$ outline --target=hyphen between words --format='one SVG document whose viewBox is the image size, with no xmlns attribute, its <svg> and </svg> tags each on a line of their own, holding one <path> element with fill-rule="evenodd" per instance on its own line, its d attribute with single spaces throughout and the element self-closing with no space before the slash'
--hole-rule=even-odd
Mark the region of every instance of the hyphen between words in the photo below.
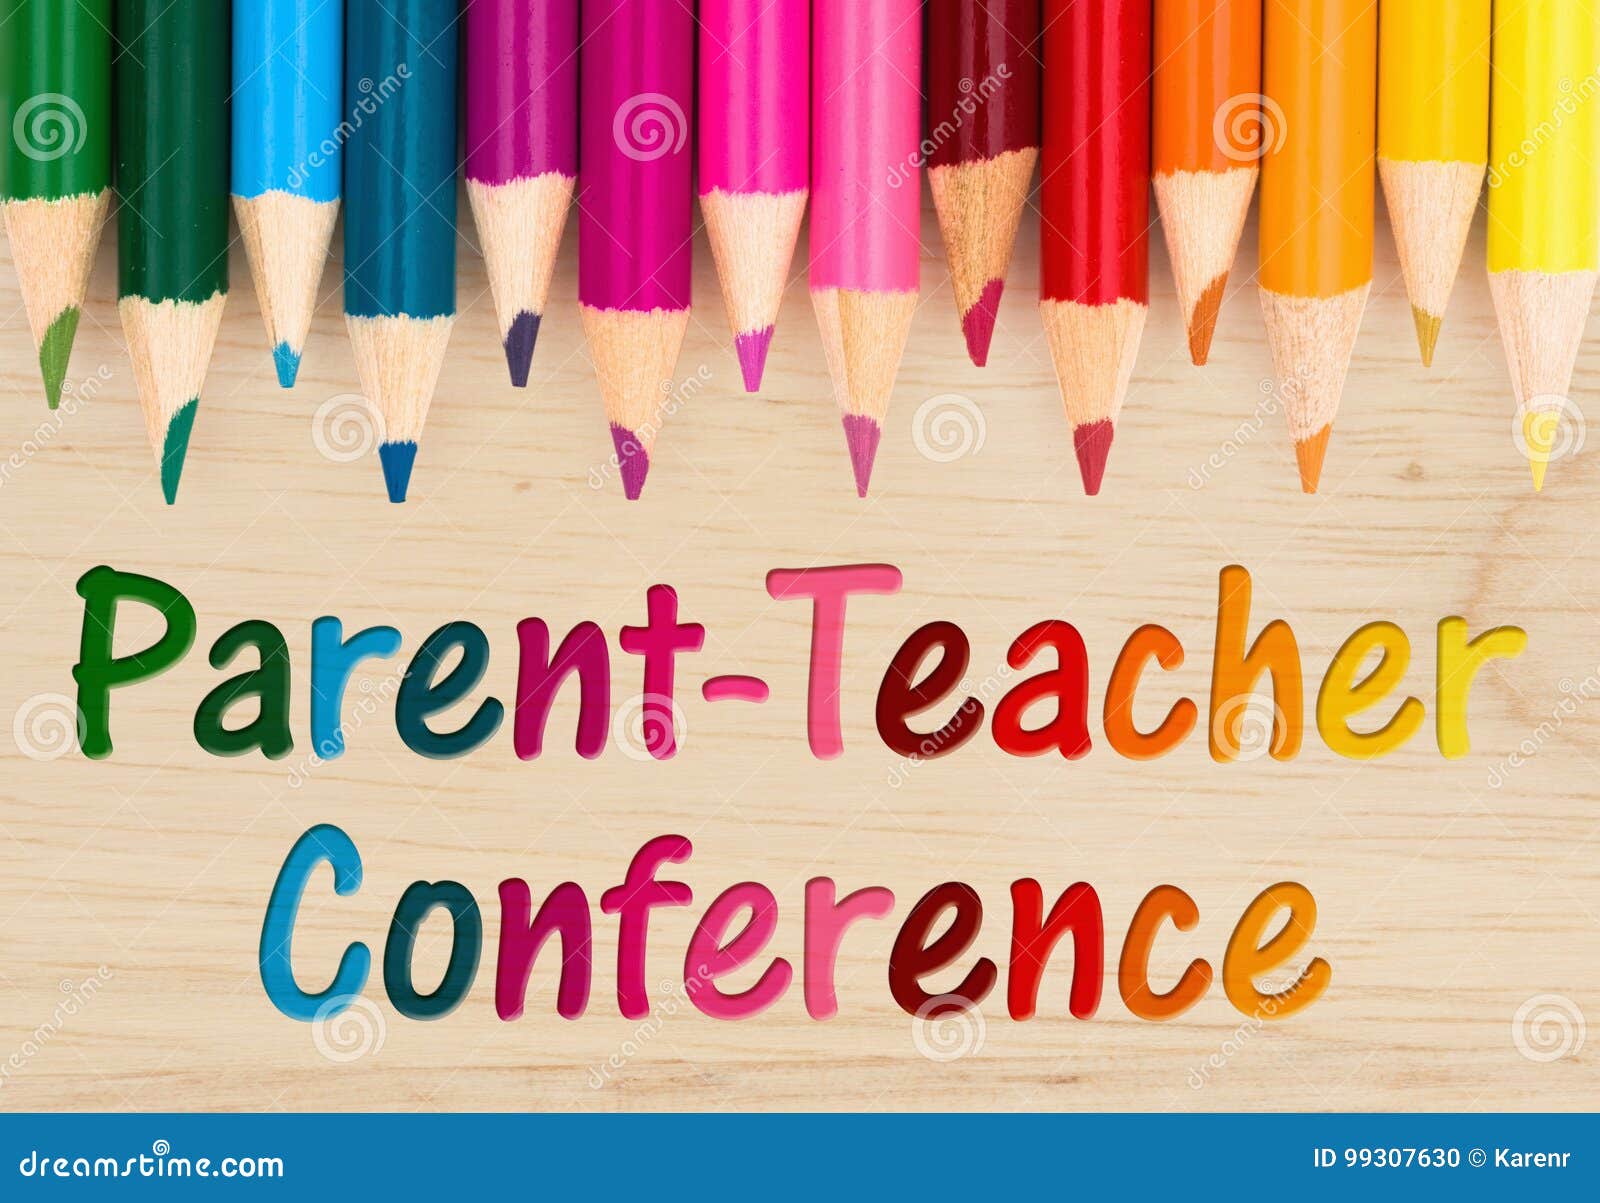
<svg viewBox="0 0 1600 1203">
<path fill-rule="evenodd" d="M 91 759 L 110 756 L 112 695 L 169 671 L 191 651 L 197 634 L 196 611 L 178 588 L 154 578 L 99 566 L 82 575 L 76 587 L 84 602 L 77 681 L 80 747 Z M 1275 618 L 1251 640 L 1251 576 L 1242 566 L 1221 570 L 1207 725 L 1210 755 L 1220 763 L 1241 758 L 1241 710 L 1266 677 L 1272 689 L 1271 757 L 1292 760 L 1303 743 L 1304 683 L 1299 647 L 1289 623 Z M 979 733 L 987 716 L 984 701 L 960 693 L 972 650 L 965 632 L 952 621 L 934 621 L 915 629 L 891 658 L 878 689 L 875 712 L 878 736 L 897 755 L 925 761 L 953 754 Z M 1358 628 L 1332 657 L 1315 699 L 1316 728 L 1329 748 L 1343 756 L 1366 760 L 1391 753 L 1416 735 L 1426 718 L 1424 701 L 1408 695 L 1372 716 L 1402 686 L 1411 659 L 1411 640 L 1397 624 L 1377 620 Z M 1080 632 L 1065 620 L 1049 619 L 1027 628 L 1006 649 L 1009 670 L 1028 670 L 1047 648 L 1055 661 L 1012 686 L 996 703 L 988 726 L 999 749 L 1018 757 L 1058 753 L 1071 761 L 1089 754 L 1089 656 Z M 418 755 L 442 760 L 467 755 L 489 741 L 502 726 L 506 707 L 497 697 L 483 696 L 459 725 L 444 731 L 434 721 L 446 711 L 469 704 L 490 668 L 490 638 L 474 623 L 452 620 L 429 634 L 410 658 L 394 696 L 394 722 L 403 742 Z M 201 700 L 192 722 L 196 742 L 209 754 L 232 757 L 258 751 L 272 760 L 291 754 L 291 655 L 281 628 L 256 618 L 228 628 L 209 649 L 210 666 L 224 670 L 249 648 L 258 665 L 221 682 Z M 576 677 L 580 700 L 574 746 L 585 759 L 602 755 L 611 726 L 611 655 L 605 633 L 593 622 L 578 623 L 554 647 L 546 622 L 533 616 L 517 624 L 518 660 L 512 725 L 514 754 L 526 761 L 541 755 L 551 708 L 568 678 Z M 898 594 L 903 574 L 888 564 L 771 571 L 765 583 L 772 598 L 811 606 L 807 733 L 812 754 L 827 760 L 843 753 L 839 698 L 849 599 Z M 1133 702 L 1152 664 L 1167 672 L 1181 667 L 1186 653 L 1179 637 L 1161 625 L 1146 624 L 1131 633 L 1112 664 L 1101 711 L 1107 743 L 1127 759 L 1148 760 L 1167 754 L 1188 738 L 1198 722 L 1198 704 L 1180 696 L 1151 730 L 1135 726 Z M 679 620 L 677 592 L 658 584 L 648 589 L 645 625 L 621 627 L 616 646 L 642 663 L 643 743 L 656 760 L 674 757 L 678 657 L 703 647 L 705 627 Z M 310 740 L 317 757 L 333 760 L 344 752 L 344 696 L 352 674 L 364 661 L 396 658 L 404 641 L 396 627 L 372 626 L 346 637 L 340 618 L 325 615 L 311 623 Z M 1434 711 L 1436 746 L 1446 759 L 1468 754 L 1468 702 L 1473 682 L 1488 661 L 1518 657 L 1528 644 L 1523 630 L 1503 625 L 1472 636 L 1465 618 L 1438 621 Z M 159 638 L 137 651 L 115 654 L 118 616 L 128 602 L 152 607 L 165 622 Z M 766 700 L 766 683 L 747 677 L 718 677 L 703 684 L 705 699 Z M 912 721 L 927 711 L 949 718 Z"/>
</svg>

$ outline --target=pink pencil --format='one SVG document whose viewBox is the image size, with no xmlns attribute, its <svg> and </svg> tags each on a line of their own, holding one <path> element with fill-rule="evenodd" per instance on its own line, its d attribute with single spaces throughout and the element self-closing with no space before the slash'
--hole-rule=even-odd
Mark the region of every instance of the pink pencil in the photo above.
<svg viewBox="0 0 1600 1203">
<path fill-rule="evenodd" d="M 810 0 L 700 0 L 699 186 L 701 202 L 747 392 L 758 392 L 807 201 L 810 163 Z"/>
<path fill-rule="evenodd" d="M 920 216 L 921 0 L 816 0 L 814 11 L 813 160 L 810 284 L 860 497 L 866 495 L 893 387 L 917 303 L 920 284 Z"/>
<path fill-rule="evenodd" d="M 579 202 L 580 308 L 616 451 L 616 461 L 627 498 L 636 500 L 641 491 L 688 323 L 691 294 L 693 182 L 689 141 L 693 94 L 694 20 L 693 7 L 673 0 L 585 0 L 582 6 L 580 192 Z"/>
</svg>

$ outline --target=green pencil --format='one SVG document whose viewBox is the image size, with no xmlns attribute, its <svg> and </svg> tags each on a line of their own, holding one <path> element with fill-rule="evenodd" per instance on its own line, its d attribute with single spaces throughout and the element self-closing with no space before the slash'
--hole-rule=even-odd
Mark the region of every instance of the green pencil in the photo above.
<svg viewBox="0 0 1600 1203">
<path fill-rule="evenodd" d="M 0 0 L 0 205 L 51 409 L 59 404 L 82 305 L 109 202 L 111 175 L 111 0 Z"/>
<path fill-rule="evenodd" d="M 119 307 L 150 437 L 158 455 L 163 492 L 170 505 L 175 499 L 199 399 L 226 300 L 228 281 L 230 6 L 217 0 L 116 0 L 117 187 L 119 198 Z"/>
</svg>

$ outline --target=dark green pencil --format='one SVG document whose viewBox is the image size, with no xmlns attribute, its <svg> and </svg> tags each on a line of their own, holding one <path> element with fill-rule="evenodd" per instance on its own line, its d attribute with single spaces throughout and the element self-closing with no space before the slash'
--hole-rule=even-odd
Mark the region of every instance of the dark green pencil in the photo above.
<svg viewBox="0 0 1600 1203">
<path fill-rule="evenodd" d="M 226 299 L 228 280 L 230 6 L 217 0 L 116 0 L 117 189 L 119 198 L 119 306 L 149 433 L 158 454 L 162 487 L 169 505 L 175 499 L 198 403 Z"/>
<path fill-rule="evenodd" d="M 79 317 L 108 205 L 111 176 L 111 0 L 0 0 L 0 205 L 51 409 L 59 404 Z"/>
</svg>

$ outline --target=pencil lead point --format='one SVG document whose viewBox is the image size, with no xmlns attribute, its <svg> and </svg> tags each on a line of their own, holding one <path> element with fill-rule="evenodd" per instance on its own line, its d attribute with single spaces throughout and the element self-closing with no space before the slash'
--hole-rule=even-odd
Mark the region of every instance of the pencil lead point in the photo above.
<svg viewBox="0 0 1600 1203">
<path fill-rule="evenodd" d="M 841 415 L 858 495 L 862 499 L 868 495 L 868 491 L 882 432 L 880 424 L 871 417 L 849 413 Z"/>
<path fill-rule="evenodd" d="M 160 472 L 163 495 L 168 506 L 175 504 L 198 405 L 198 397 L 188 401 L 173 415 L 168 424 L 163 443 Z"/>
<path fill-rule="evenodd" d="M 59 406 L 80 315 L 78 306 L 69 306 L 60 313 L 50 325 L 41 341 L 39 359 L 48 407 L 53 410 Z"/>
<path fill-rule="evenodd" d="M 1295 448 L 1302 490 L 1307 495 L 1315 494 L 1318 490 L 1331 430 L 1331 425 L 1323 428 L 1308 438 L 1297 442 Z"/>
<path fill-rule="evenodd" d="M 517 388 L 523 388 L 527 386 L 541 322 L 541 315 L 521 310 L 513 320 L 504 340 L 504 349 L 512 384 Z"/>
<path fill-rule="evenodd" d="M 1085 495 L 1093 497 L 1099 495 L 1115 431 L 1114 423 L 1109 420 L 1101 420 L 1076 427 L 1073 433 L 1075 450 Z"/>
<path fill-rule="evenodd" d="M 1431 367 L 1442 326 L 1442 317 L 1430 314 L 1414 305 L 1412 309 L 1422 361 L 1424 367 Z"/>
<path fill-rule="evenodd" d="M 295 385 L 301 361 L 301 353 L 296 351 L 285 341 L 274 347 L 273 354 L 279 385 L 285 389 L 291 389 Z"/>
<path fill-rule="evenodd" d="M 1004 288 L 1004 280 L 992 279 L 987 282 L 975 303 L 962 317 L 962 328 L 971 362 L 976 366 L 986 366 L 996 324 L 999 306 Z"/>
<path fill-rule="evenodd" d="M 406 501 L 418 446 L 415 441 L 386 442 L 379 445 L 379 455 L 389 501 L 398 504 Z"/>
<path fill-rule="evenodd" d="M 736 334 L 734 342 L 737 356 L 740 364 L 745 390 L 748 394 L 760 392 L 766 362 L 774 334 L 774 326 L 769 325 L 760 330 Z"/>
<path fill-rule="evenodd" d="M 639 500 L 650 468 L 650 458 L 648 450 L 635 432 L 617 423 L 612 423 L 610 427 L 625 495 L 629 501 Z"/>
<path fill-rule="evenodd" d="M 1225 271 L 1213 280 L 1197 299 L 1188 329 L 1188 341 L 1192 364 L 1203 367 L 1207 364 L 1229 276 Z"/>
</svg>

